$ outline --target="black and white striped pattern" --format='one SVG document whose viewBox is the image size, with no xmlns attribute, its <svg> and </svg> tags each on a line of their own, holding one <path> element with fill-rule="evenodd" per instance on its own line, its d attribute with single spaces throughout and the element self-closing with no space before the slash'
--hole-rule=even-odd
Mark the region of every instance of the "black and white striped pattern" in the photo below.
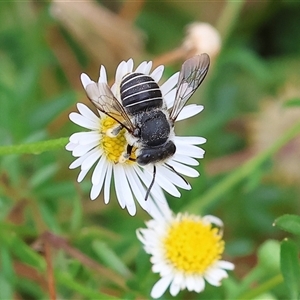
<svg viewBox="0 0 300 300">
<path fill-rule="evenodd" d="M 156 82 L 150 76 L 140 73 L 132 73 L 125 76 L 121 82 L 120 91 L 122 103 L 128 112 L 132 114 L 138 113 L 145 110 L 150 110 L 154 108 L 161 108 L 163 103 L 161 90 Z"/>
</svg>

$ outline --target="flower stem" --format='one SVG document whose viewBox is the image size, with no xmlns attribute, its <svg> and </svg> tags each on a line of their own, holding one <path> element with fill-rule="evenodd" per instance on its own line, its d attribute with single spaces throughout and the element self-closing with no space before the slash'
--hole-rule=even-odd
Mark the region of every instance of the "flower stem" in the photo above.
<svg viewBox="0 0 300 300">
<path fill-rule="evenodd" d="M 216 25 L 216 28 L 219 32 L 222 38 L 223 44 L 225 44 L 234 27 L 240 16 L 241 11 L 245 2 L 244 0 L 234 1 L 227 0 L 223 10 Z"/>
<path fill-rule="evenodd" d="M 37 154 L 48 151 L 56 150 L 64 147 L 68 142 L 68 138 L 66 136 L 65 138 L 61 138 L 44 141 L 26 144 L 15 145 L 1 146 L 0 149 L 0 156 L 2 155 L 17 154 Z"/>
<path fill-rule="evenodd" d="M 238 299 L 253 299 L 267 292 L 276 287 L 283 282 L 283 278 L 281 274 L 279 274 L 271 278 L 267 281 L 249 291 L 248 291 L 241 295 L 236 298 Z"/>
<path fill-rule="evenodd" d="M 223 195 L 237 184 L 249 176 L 254 172 L 269 158 L 274 154 L 282 147 L 292 139 L 297 136 L 300 132 L 300 121 L 293 126 L 289 129 L 273 144 L 269 148 L 262 152 L 257 155 L 236 169 L 215 185 L 206 193 L 197 200 L 193 201 L 190 205 L 188 205 L 183 209 L 192 212 L 203 210 L 204 207 L 209 205 L 216 201 Z"/>
</svg>

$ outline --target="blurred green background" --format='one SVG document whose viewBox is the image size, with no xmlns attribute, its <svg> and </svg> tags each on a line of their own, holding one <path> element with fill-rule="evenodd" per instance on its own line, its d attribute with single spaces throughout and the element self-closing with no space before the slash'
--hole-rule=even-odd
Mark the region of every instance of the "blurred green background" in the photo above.
<svg viewBox="0 0 300 300">
<path fill-rule="evenodd" d="M 299 135 L 262 163 L 252 168 L 247 174 L 223 187 L 219 187 L 237 168 L 266 150 L 300 119 L 300 17 L 300 2 L 284 1 L 222 1 L 214 2 L 192 1 L 146 1 L 48 2 L 35 1 L 17 2 L 0 2 L 0 142 L 2 146 L 40 141 L 68 136 L 81 129 L 69 121 L 68 115 L 79 101 L 89 105 L 79 79 L 82 71 L 97 79 L 100 64 L 106 65 L 111 81 L 119 61 L 132 57 L 136 64 L 146 59 L 166 63 L 165 79 L 179 69 L 185 57 L 169 58 L 184 40 L 186 25 L 195 22 L 208 22 L 218 30 L 222 39 L 222 46 L 219 53 L 213 57 L 208 77 L 189 103 L 204 104 L 205 109 L 200 115 L 179 124 L 177 131 L 183 135 L 198 135 L 207 138 L 205 157 L 198 167 L 200 178 L 189 179 L 193 187 L 192 191 L 182 191 L 182 197 L 177 199 L 167 196 L 170 207 L 176 212 L 185 211 L 196 214 L 213 214 L 222 219 L 225 225 L 226 259 L 236 264 L 236 269 L 220 289 L 209 287 L 201 294 L 182 292 L 177 299 L 230 299 L 239 294 L 238 287 L 250 275 L 258 260 L 257 249 L 267 240 L 281 240 L 287 235 L 271 225 L 276 218 L 287 213 L 299 214 L 300 152 L 300 139 Z M 142 249 L 134 232 L 150 218 L 140 208 L 134 218 L 120 208 L 114 197 L 108 205 L 103 204 L 102 194 L 96 201 L 89 201 L 90 180 L 88 176 L 80 185 L 75 181 L 79 171 L 67 168 L 74 158 L 62 147 L 54 151 L 32 154 L 1 156 L 0 164 L 0 299 L 36 299 L 49 298 L 47 283 L 46 253 L 50 248 L 53 264 L 57 296 L 63 299 L 106 299 L 102 294 L 131 299 L 149 298 L 149 292 L 159 276 L 152 273 L 149 258 Z M 280 282 L 268 290 L 268 299 L 286 299 L 286 287 Z M 258 279 L 263 280 L 279 272 L 276 263 L 271 260 Z M 276 253 L 278 245 L 274 242 L 269 248 Z M 209 199 L 202 205 L 202 197 Z M 47 239 L 49 249 L 43 245 Z"/>
</svg>

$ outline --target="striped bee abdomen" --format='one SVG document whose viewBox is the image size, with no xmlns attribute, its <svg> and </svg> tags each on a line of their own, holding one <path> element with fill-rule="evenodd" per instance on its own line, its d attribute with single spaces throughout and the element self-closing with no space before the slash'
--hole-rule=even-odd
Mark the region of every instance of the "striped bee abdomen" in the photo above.
<svg viewBox="0 0 300 300">
<path fill-rule="evenodd" d="M 156 82 L 150 76 L 140 73 L 132 73 L 125 76 L 121 82 L 120 91 L 122 103 L 123 105 L 129 113 L 134 114 L 144 110 L 148 110 L 154 108 L 161 108 L 163 103 L 161 90 Z"/>
</svg>

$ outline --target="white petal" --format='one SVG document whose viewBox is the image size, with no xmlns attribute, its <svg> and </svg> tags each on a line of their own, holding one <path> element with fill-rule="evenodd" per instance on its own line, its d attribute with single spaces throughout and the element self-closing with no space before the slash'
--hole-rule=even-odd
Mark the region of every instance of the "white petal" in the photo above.
<svg viewBox="0 0 300 300">
<path fill-rule="evenodd" d="M 83 145 L 78 144 L 75 148 L 72 153 L 73 156 L 78 157 L 83 155 L 87 153 L 92 149 L 97 146 L 98 146 L 98 142 L 91 142 L 91 143 Z"/>
<path fill-rule="evenodd" d="M 124 199 L 125 205 L 127 208 L 129 213 L 133 211 L 135 215 L 136 209 L 132 209 L 135 208 L 135 205 L 131 190 L 128 184 L 128 182 L 125 173 L 124 167 L 120 164 L 119 164 L 115 166 L 116 173 L 117 171 L 118 173 L 118 177 L 120 181 L 120 186 L 122 191 L 121 193 L 121 197 Z M 130 208 L 130 212 L 129 210 L 128 208 Z"/>
<path fill-rule="evenodd" d="M 77 145 L 76 143 L 69 142 L 65 147 L 65 149 L 69 151 L 73 151 Z"/>
<path fill-rule="evenodd" d="M 195 281 L 193 276 L 188 276 L 187 274 L 186 279 L 186 286 L 188 291 L 193 291 L 195 286 Z"/>
<path fill-rule="evenodd" d="M 179 114 L 176 120 L 177 121 L 178 121 L 182 120 L 187 119 L 200 113 L 204 108 L 202 105 L 191 104 L 186 106 L 185 106 Z"/>
<path fill-rule="evenodd" d="M 174 276 L 173 282 L 174 282 L 179 285 L 180 285 L 183 280 L 184 282 L 184 277 L 182 272 L 176 272 L 176 274 Z"/>
<path fill-rule="evenodd" d="M 204 281 L 203 277 L 197 276 L 195 279 L 195 284 L 194 288 L 195 292 L 199 293 L 203 291 L 205 287 L 205 279 Z"/>
<path fill-rule="evenodd" d="M 191 177 L 197 177 L 199 176 L 199 172 L 196 170 L 190 167 L 185 165 L 178 162 L 173 161 L 175 160 L 171 160 L 167 163 L 170 164 L 178 173 Z"/>
<path fill-rule="evenodd" d="M 132 73 L 133 71 L 133 67 L 134 63 L 132 58 L 130 58 L 127 62 L 127 73 Z"/>
<path fill-rule="evenodd" d="M 178 72 L 174 74 L 161 86 L 161 89 L 163 97 L 174 88 L 174 87 L 177 83 L 178 82 L 179 72 Z"/>
<path fill-rule="evenodd" d="M 113 168 L 111 163 L 108 163 L 107 167 L 107 171 L 105 179 L 104 192 L 104 202 L 105 204 L 109 203 L 110 197 L 110 189 L 112 173 L 112 168 Z"/>
<path fill-rule="evenodd" d="M 204 221 L 208 221 L 208 222 L 216 225 L 220 227 L 223 227 L 223 223 L 222 220 L 217 217 L 216 217 L 212 215 L 207 215 L 202 218 Z"/>
<path fill-rule="evenodd" d="M 118 164 L 113 166 L 113 170 L 114 180 L 115 188 L 117 199 L 122 209 L 123 208 L 124 210 L 125 206 L 125 199 L 123 198 L 124 196 L 122 193 L 122 187 L 121 176 L 119 170 L 119 166 Z"/>
<path fill-rule="evenodd" d="M 147 67 L 147 63 L 148 62 L 144 61 L 139 65 L 138 66 L 135 71 L 137 73 L 141 73 L 145 74 L 145 71 Z"/>
<path fill-rule="evenodd" d="M 176 187 L 166 178 L 162 177 L 161 176 L 159 182 L 157 181 L 156 183 L 162 188 L 170 194 L 174 196 L 175 197 L 180 197 L 181 194 L 180 193 Z M 150 167 L 146 166 L 148 167 L 144 167 L 146 168 L 144 169 L 148 171 L 144 173 L 149 179 L 150 180 L 152 172 L 152 168 Z M 149 169 L 151 168 L 151 170 Z"/>
<path fill-rule="evenodd" d="M 180 285 L 177 284 L 173 281 L 170 286 L 170 294 L 174 297 L 179 293 L 180 289 Z"/>
<path fill-rule="evenodd" d="M 181 144 L 185 145 L 187 144 L 198 145 L 206 143 L 206 139 L 202 137 L 194 136 L 176 136 L 175 139 L 174 139 L 177 144 Z"/>
<path fill-rule="evenodd" d="M 191 186 L 184 181 L 183 178 L 182 178 L 173 171 L 164 166 L 157 166 L 157 179 L 159 183 L 161 179 L 161 177 L 168 178 L 169 182 L 170 181 L 177 186 L 186 189 L 191 189 Z M 177 171 L 178 171 L 176 168 L 174 169 Z"/>
<path fill-rule="evenodd" d="M 126 173 L 129 183 L 133 191 L 134 195 L 141 206 L 145 211 L 147 206 L 145 199 L 146 192 L 145 189 L 142 184 L 141 181 L 137 175 L 131 167 L 129 168 L 127 168 Z"/>
<path fill-rule="evenodd" d="M 120 85 L 121 82 L 123 77 L 126 75 L 127 71 L 127 65 L 125 61 L 122 61 L 118 66 L 116 72 L 115 79 L 115 83 L 118 85 Z"/>
<path fill-rule="evenodd" d="M 99 77 L 98 82 L 101 83 L 107 83 L 107 75 L 105 67 L 101 65 L 99 73 Z"/>
<path fill-rule="evenodd" d="M 169 109 L 173 106 L 175 98 L 176 93 L 176 89 L 175 88 L 170 91 L 163 97 L 167 107 L 167 109 Z"/>
<path fill-rule="evenodd" d="M 98 139 L 98 140 L 100 139 L 100 135 L 94 131 L 91 131 L 87 132 L 77 132 L 71 135 L 69 139 L 73 144 L 80 144 L 85 145 L 83 144 L 88 144 L 91 140 L 94 141 Z"/>
<path fill-rule="evenodd" d="M 74 169 L 81 165 L 83 161 L 87 158 L 89 154 L 87 153 L 84 155 L 79 157 L 71 163 L 69 167 L 70 169 Z"/>
<path fill-rule="evenodd" d="M 149 75 L 150 72 L 152 67 L 152 61 L 149 61 L 146 65 L 144 70 L 144 74 Z"/>
<path fill-rule="evenodd" d="M 136 165 L 134 165 L 134 169 L 136 173 L 141 180 L 143 182 L 147 189 L 147 186 L 148 188 L 150 184 L 152 179 L 146 172 L 141 171 L 141 169 Z M 156 199 L 159 199 L 161 196 L 156 188 L 152 188 L 150 194 L 151 195 Z M 144 198 L 146 195 L 146 190 L 145 193 Z"/>
<path fill-rule="evenodd" d="M 161 297 L 164 293 L 170 284 L 173 278 L 173 276 L 171 275 L 169 276 L 163 277 L 158 281 L 156 282 L 151 291 L 151 297 L 156 299 L 157 298 Z"/>
<path fill-rule="evenodd" d="M 172 217 L 172 212 L 169 207 L 168 203 L 165 197 L 165 195 L 161 187 L 156 183 L 154 183 L 153 187 L 153 197 L 154 201 L 158 207 L 165 219 L 170 219 L 171 215 Z M 150 197 L 152 194 L 152 193 L 150 193 Z M 155 195 L 154 193 L 155 190 Z"/>
<path fill-rule="evenodd" d="M 92 121 L 96 123 L 96 124 L 99 124 L 99 120 L 100 121 L 98 116 L 94 114 L 94 112 L 87 107 L 87 106 L 82 103 L 78 103 L 77 106 L 78 111 L 86 118 L 91 120 Z M 100 126 L 98 125 L 97 129 Z"/>
<path fill-rule="evenodd" d="M 86 86 L 94 82 L 95 81 L 92 81 L 88 75 L 84 73 L 82 73 L 80 77 L 81 78 L 81 82 L 84 88 L 85 90 L 86 88 Z"/>
<path fill-rule="evenodd" d="M 164 220 L 163 216 L 161 212 L 158 208 L 158 207 L 155 203 L 152 198 L 151 198 L 147 200 L 148 202 L 148 207 L 147 211 L 153 219 L 158 220 L 164 221 L 162 220 Z"/>
<path fill-rule="evenodd" d="M 136 230 L 136 234 L 138 239 L 142 244 L 146 244 L 147 242 L 147 241 L 144 237 L 143 233 L 145 229 L 140 228 Z"/>
<path fill-rule="evenodd" d="M 217 267 L 224 269 L 231 270 L 235 269 L 234 268 L 234 264 L 233 263 L 221 260 L 216 263 Z"/>
<path fill-rule="evenodd" d="M 69 117 L 72 122 L 82 127 L 93 130 L 97 130 L 99 129 L 99 125 L 98 123 L 86 118 L 78 113 L 73 112 L 71 113 L 70 113 Z"/>
<path fill-rule="evenodd" d="M 199 162 L 195 159 L 191 157 L 176 153 L 175 153 L 172 158 L 172 160 L 176 161 L 189 165 L 194 166 L 198 166 L 199 164 Z"/>
<path fill-rule="evenodd" d="M 90 155 L 84 161 L 81 165 L 81 170 L 90 169 L 99 158 L 101 156 L 101 152 L 96 148 L 90 151 Z"/>
<path fill-rule="evenodd" d="M 162 194 L 162 199 L 155 198 L 153 199 L 151 198 L 147 201 L 149 201 L 149 205 L 148 212 L 153 219 L 164 223 L 167 219 L 168 220 L 172 218 L 172 212 L 169 207 L 165 197 L 163 193 Z"/>
<path fill-rule="evenodd" d="M 176 142 L 175 141 L 176 149 L 176 153 L 179 154 L 180 154 L 193 157 L 196 158 L 203 158 L 205 153 L 206 152 L 202 149 L 196 146 L 192 145 L 184 145 L 186 146 L 176 144 Z"/>
<path fill-rule="evenodd" d="M 93 172 L 91 180 L 93 185 L 99 185 L 101 181 L 102 174 L 105 174 L 106 172 L 107 167 L 108 163 L 106 158 L 103 154 L 100 159 L 95 168 Z"/>
<path fill-rule="evenodd" d="M 80 182 L 83 180 L 87 173 L 88 173 L 89 169 L 85 169 L 87 170 L 81 170 L 78 176 L 77 181 Z"/>
<path fill-rule="evenodd" d="M 159 66 L 153 70 L 151 74 L 149 75 L 156 81 L 154 82 L 158 83 L 162 76 L 164 70 L 164 66 L 162 65 Z"/>
<path fill-rule="evenodd" d="M 99 195 L 101 191 L 102 187 L 102 184 L 97 184 L 99 185 L 92 185 L 92 187 L 90 193 L 90 198 L 91 200 L 95 200 Z"/>
<path fill-rule="evenodd" d="M 132 216 L 134 216 L 136 213 L 136 205 L 134 204 L 132 205 L 128 205 L 126 206 L 128 213 Z"/>
<path fill-rule="evenodd" d="M 220 286 L 221 284 L 221 280 L 228 277 L 228 275 L 226 271 L 222 269 L 215 268 L 211 268 L 211 269 L 207 271 L 204 275 L 205 280 L 207 280 L 207 282 L 214 286 Z"/>
</svg>

